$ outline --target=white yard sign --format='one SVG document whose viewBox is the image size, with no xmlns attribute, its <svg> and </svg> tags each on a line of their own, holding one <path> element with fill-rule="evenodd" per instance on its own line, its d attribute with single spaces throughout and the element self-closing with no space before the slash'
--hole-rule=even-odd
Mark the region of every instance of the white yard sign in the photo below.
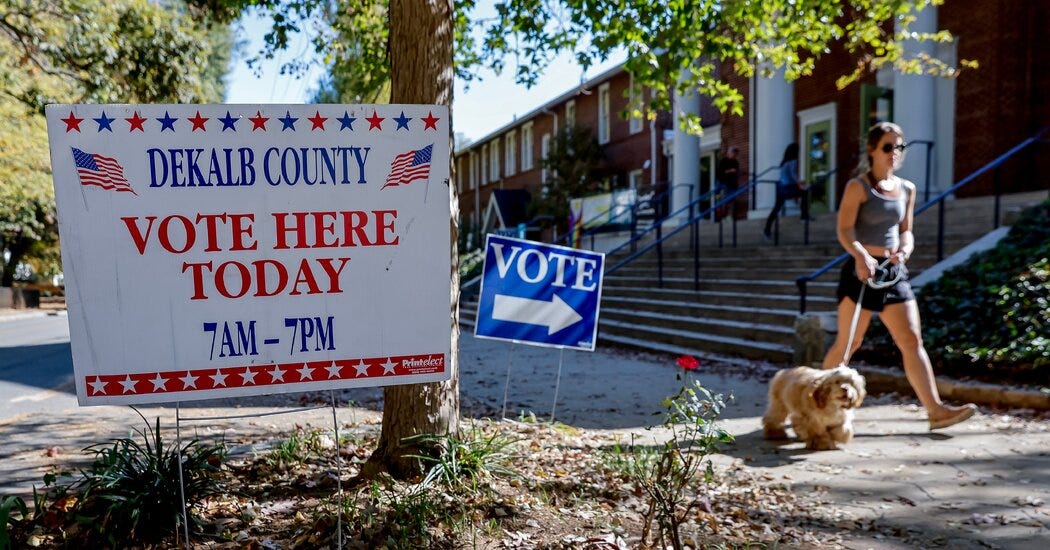
<svg viewBox="0 0 1050 550">
<path fill-rule="evenodd" d="M 47 114 L 77 392 L 81 405 L 185 401 L 218 397 L 440 381 L 450 377 L 449 119 L 446 107 L 425 105 L 50 105 Z"/>
</svg>

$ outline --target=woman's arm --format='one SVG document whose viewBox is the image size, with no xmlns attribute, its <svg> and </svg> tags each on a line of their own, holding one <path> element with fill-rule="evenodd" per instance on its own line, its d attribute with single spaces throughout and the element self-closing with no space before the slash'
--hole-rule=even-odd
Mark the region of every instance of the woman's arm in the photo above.
<svg viewBox="0 0 1050 550">
<path fill-rule="evenodd" d="M 907 197 L 908 196 L 904 218 L 899 225 L 900 241 L 898 248 L 891 256 L 893 263 L 907 262 L 914 250 L 914 236 L 912 231 L 914 214 L 914 208 L 916 200 L 916 189 L 914 184 L 907 180 L 902 180 L 902 186 L 908 189 Z"/>
<path fill-rule="evenodd" d="M 799 162 L 796 160 L 792 160 L 791 165 L 792 170 L 791 173 L 792 177 L 794 180 L 795 184 L 799 189 L 804 191 L 808 186 L 806 181 L 803 181 L 800 177 Z"/>
<path fill-rule="evenodd" d="M 860 205 L 866 200 L 866 187 L 860 180 L 854 179 L 847 183 L 839 209 L 837 221 L 837 234 L 838 240 L 845 250 L 853 257 L 855 265 L 855 271 L 859 279 L 865 280 L 873 275 L 878 263 L 868 252 L 856 237 L 855 226 L 857 216 Z"/>
</svg>

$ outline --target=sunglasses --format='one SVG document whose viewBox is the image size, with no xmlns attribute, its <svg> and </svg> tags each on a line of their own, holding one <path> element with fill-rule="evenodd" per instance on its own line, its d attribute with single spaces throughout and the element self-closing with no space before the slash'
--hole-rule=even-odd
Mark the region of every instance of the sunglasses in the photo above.
<svg viewBox="0 0 1050 550">
<path fill-rule="evenodd" d="M 906 145 L 904 144 L 895 145 L 890 143 L 885 143 L 881 148 L 882 152 L 889 153 L 895 149 L 902 152 L 906 149 Z"/>
</svg>

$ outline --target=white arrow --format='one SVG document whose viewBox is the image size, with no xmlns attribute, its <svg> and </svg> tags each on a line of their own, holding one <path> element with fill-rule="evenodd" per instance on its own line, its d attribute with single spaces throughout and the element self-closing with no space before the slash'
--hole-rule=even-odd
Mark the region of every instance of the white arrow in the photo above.
<svg viewBox="0 0 1050 550">
<path fill-rule="evenodd" d="M 548 335 L 553 334 L 583 320 L 582 316 L 556 294 L 551 302 L 496 294 L 492 314 L 493 320 L 517 322 L 548 327 Z"/>
</svg>

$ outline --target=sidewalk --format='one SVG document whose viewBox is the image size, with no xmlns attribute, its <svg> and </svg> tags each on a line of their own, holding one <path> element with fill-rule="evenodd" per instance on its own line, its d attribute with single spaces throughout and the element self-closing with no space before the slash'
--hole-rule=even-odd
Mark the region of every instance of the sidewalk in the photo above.
<svg viewBox="0 0 1050 550">
<path fill-rule="evenodd" d="M 65 311 L 65 308 L 59 309 L 25 308 L 21 309 L 4 308 L 0 308 L 0 322 L 11 320 L 55 314 L 59 311 Z"/>
<path fill-rule="evenodd" d="M 871 396 L 857 413 L 855 442 L 839 451 L 807 452 L 798 442 L 779 446 L 761 439 L 760 417 L 765 407 L 766 381 L 772 372 L 767 364 L 746 367 L 706 364 L 689 374 L 710 390 L 735 396 L 721 418 L 737 440 L 715 459 L 720 467 L 739 462 L 773 484 L 788 484 L 794 491 L 819 495 L 827 505 L 826 515 L 834 515 L 848 532 L 847 548 L 903 549 L 908 548 L 1043 548 L 1050 535 L 1050 419 L 1032 414 L 1014 414 L 985 410 L 971 421 L 940 432 L 927 432 L 925 416 L 910 396 Z M 509 360 L 508 417 L 530 410 L 541 419 L 549 419 L 557 384 L 556 420 L 613 438 L 659 438 L 659 430 L 644 429 L 660 422 L 661 401 L 682 386 L 674 358 L 612 350 L 586 353 L 512 344 L 463 336 L 461 344 L 462 411 L 465 417 L 500 416 Z M 0 425 L 0 438 L 6 443 L 0 453 L 0 493 L 27 492 L 51 465 L 67 464 L 83 447 L 123 435 L 142 422 L 131 409 L 116 407 L 77 408 L 74 404 L 50 416 L 24 415 Z M 229 440 L 269 441 L 295 425 L 331 428 L 330 408 L 295 414 L 184 425 L 183 436 L 225 434 Z M 269 411 L 275 406 L 300 403 L 300 395 L 288 395 L 240 400 L 236 409 L 229 403 L 200 403 L 182 408 L 182 417 Z M 341 392 L 341 399 L 352 399 L 356 406 L 339 408 L 339 423 L 360 423 L 362 429 L 378 429 L 380 388 Z M 161 407 L 143 408 L 146 417 L 160 416 L 169 430 L 174 423 L 174 409 Z M 560 384 L 556 379 L 560 355 L 563 362 Z"/>
</svg>

